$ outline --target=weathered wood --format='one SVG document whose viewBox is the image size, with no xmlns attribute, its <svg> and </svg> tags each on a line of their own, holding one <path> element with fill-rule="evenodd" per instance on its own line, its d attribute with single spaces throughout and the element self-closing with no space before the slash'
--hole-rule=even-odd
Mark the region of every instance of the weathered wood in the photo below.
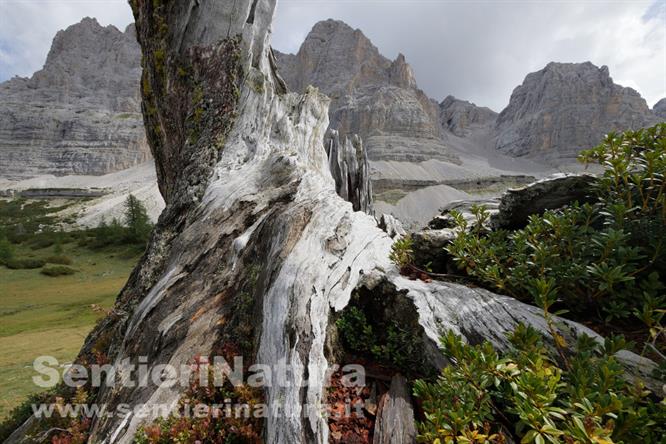
<svg viewBox="0 0 666 444">
<path fill-rule="evenodd" d="M 397 374 L 392 378 L 389 391 L 383 395 L 380 401 L 374 432 L 373 444 L 412 444 L 416 442 L 416 432 L 414 414 L 409 388 L 407 381 L 402 375 Z"/>
</svg>

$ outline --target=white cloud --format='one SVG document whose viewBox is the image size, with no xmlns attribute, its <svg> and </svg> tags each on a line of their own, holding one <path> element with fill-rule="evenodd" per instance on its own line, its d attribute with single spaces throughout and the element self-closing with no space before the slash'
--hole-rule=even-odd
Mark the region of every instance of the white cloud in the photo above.
<svg viewBox="0 0 666 444">
<path fill-rule="evenodd" d="M 297 50 L 297 44 L 317 20 L 331 17 L 341 19 L 362 30 L 386 56 L 393 58 L 402 51 L 414 68 L 420 86 L 435 99 L 440 100 L 449 94 L 500 110 L 507 104 L 512 90 L 521 83 L 527 73 L 542 69 L 549 61 L 570 62 L 590 61 L 599 66 L 608 65 L 615 82 L 638 89 L 651 105 L 666 95 L 666 0 L 648 1 L 568 1 L 491 1 L 384 0 L 380 1 L 364 0 L 352 1 L 280 0 L 274 34 L 274 45 L 279 49 L 293 52 Z"/>
<path fill-rule="evenodd" d="M 102 26 L 112 24 L 122 30 L 133 21 L 131 10 L 126 0 L 0 0 L 0 49 L 7 56 L 0 59 L 0 79 L 5 79 L 14 75 L 28 76 L 42 67 L 54 36 L 56 32 L 78 22 L 85 16 L 96 17 Z"/>
<path fill-rule="evenodd" d="M 274 27 L 274 46 L 282 51 L 295 52 L 316 21 L 328 18 L 338 18 L 363 31 L 387 57 L 393 58 L 402 51 L 414 68 L 420 86 L 437 101 L 449 94 L 500 110 L 507 104 L 512 90 L 521 83 L 527 73 L 538 70 L 551 61 L 570 62 L 590 61 L 599 66 L 608 65 L 615 82 L 637 89 L 651 105 L 666 95 L 666 0 L 647 1 L 499 0 L 456 1 L 444 0 L 279 0 Z M 113 24 L 122 29 L 133 19 L 126 0 L 0 0 L 0 80 L 15 74 L 29 75 L 42 66 L 54 34 L 86 16 L 95 16 L 102 25 Z"/>
</svg>

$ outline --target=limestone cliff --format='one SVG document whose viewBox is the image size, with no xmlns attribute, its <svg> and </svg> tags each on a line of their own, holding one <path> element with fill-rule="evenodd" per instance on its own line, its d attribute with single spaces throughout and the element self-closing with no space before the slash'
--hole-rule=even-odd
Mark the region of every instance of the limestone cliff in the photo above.
<svg viewBox="0 0 666 444">
<path fill-rule="evenodd" d="M 94 19 L 86 18 L 55 36 L 44 67 L 30 78 L 14 78 L 0 85 L 0 176 L 7 178 L 22 178 L 44 174 L 66 175 L 71 174 L 103 174 L 128 168 L 146 160 L 150 157 L 144 134 L 139 95 L 140 55 L 133 24 L 123 32 L 112 26 L 103 27 Z"/>
<path fill-rule="evenodd" d="M 527 75 L 523 83 L 513 91 L 509 105 L 498 116 L 496 128 L 497 134 L 496 149 L 503 153 L 519 157 L 525 156 L 558 164 L 574 160 L 580 150 L 596 146 L 606 133 L 650 126 L 658 121 L 638 92 L 614 83 L 606 66 L 599 68 L 589 62 L 581 63 L 549 63 L 544 69 Z"/>
<path fill-rule="evenodd" d="M 449 95 L 439 104 L 440 112 L 440 116 L 442 127 L 461 137 L 469 136 L 473 132 L 478 130 L 491 128 L 494 124 L 497 118 L 498 114 L 487 107 L 480 107 L 467 101 L 461 100 Z"/>
<path fill-rule="evenodd" d="M 456 157 L 447 148 L 441 138 L 438 107 L 417 86 L 412 69 L 401 54 L 393 61 L 386 59 L 360 30 L 352 28 L 340 21 L 327 20 L 315 24 L 296 55 L 276 53 L 280 72 L 292 91 L 302 91 L 309 85 L 315 86 L 332 100 L 330 111 L 330 127 L 340 132 L 342 136 L 358 134 L 364 141 L 370 160 L 420 161 L 434 159 L 457 161 Z"/>
</svg>

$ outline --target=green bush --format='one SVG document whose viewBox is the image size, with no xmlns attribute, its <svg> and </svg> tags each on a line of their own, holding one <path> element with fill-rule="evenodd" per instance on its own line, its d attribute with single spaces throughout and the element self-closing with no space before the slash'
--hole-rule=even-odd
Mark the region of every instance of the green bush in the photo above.
<svg viewBox="0 0 666 444">
<path fill-rule="evenodd" d="M 14 257 L 14 249 L 10 242 L 8 241 L 6 237 L 0 237 L 0 264 L 4 264 L 8 261 L 12 260 Z"/>
<path fill-rule="evenodd" d="M 71 265 L 73 262 L 71 258 L 67 256 L 61 255 L 56 255 L 54 256 L 50 256 L 44 259 L 46 263 L 56 264 L 63 265 Z"/>
<path fill-rule="evenodd" d="M 343 343 L 346 349 L 359 355 L 370 357 L 380 363 L 396 368 L 407 374 L 423 373 L 424 369 L 423 343 L 417 333 L 406 327 L 401 326 L 397 321 L 380 322 L 376 319 L 369 321 L 364 312 L 356 306 L 350 306 L 344 310 L 341 316 L 335 323 Z"/>
<path fill-rule="evenodd" d="M 9 260 L 5 261 L 5 267 L 12 269 L 35 269 L 43 267 L 46 262 L 40 259 L 24 258 L 14 258 Z"/>
<path fill-rule="evenodd" d="M 563 306 L 576 316 L 603 322 L 618 321 L 632 325 L 638 319 L 644 323 L 651 343 L 658 344 L 664 331 L 661 325 L 666 299 L 664 280 L 666 267 L 666 237 L 662 234 L 666 224 L 666 192 L 664 181 L 666 170 L 666 123 L 650 129 L 626 132 L 622 135 L 609 134 L 602 145 L 582 154 L 581 159 L 588 162 L 596 161 L 606 169 L 594 191 L 598 201 L 580 206 L 575 203 L 564 209 L 546 212 L 543 216 L 532 216 L 524 229 L 513 231 L 501 230 L 490 232 L 481 228 L 488 215 L 483 208 L 476 209 L 476 221 L 470 231 L 460 214 L 453 214 L 457 224 L 457 236 L 447 249 L 459 267 L 482 285 L 523 300 L 531 300 L 542 306 L 544 301 L 539 299 L 537 288 L 540 283 L 553 283 L 549 293 L 549 305 Z"/>
<path fill-rule="evenodd" d="M 20 198 L 8 201 L 0 199 L 0 229 L 3 230 L 9 241 L 13 243 L 19 243 L 33 238 L 33 236 L 41 234 L 45 230 L 49 230 L 55 227 L 56 219 L 55 214 L 65 209 L 68 205 L 57 207 L 49 207 L 49 201 L 43 200 L 28 201 L 24 199 Z"/>
<path fill-rule="evenodd" d="M 643 387 L 627 381 L 620 365 L 612 354 L 627 345 L 620 339 L 607 340 L 602 346 L 587 336 L 580 337 L 575 351 L 568 361 L 567 366 L 560 366 L 544 346 L 540 334 L 531 328 L 520 325 L 509 338 L 515 349 L 501 357 L 488 342 L 473 346 L 464 344 L 458 336 L 450 332 L 441 339 L 445 354 L 453 365 L 444 368 L 436 382 L 417 380 L 414 384 L 414 393 L 420 400 L 426 418 L 418 424 L 419 442 L 438 443 L 503 443 L 507 442 L 536 443 L 660 443 L 666 434 L 666 409 L 664 403 L 660 403 Z"/>
<path fill-rule="evenodd" d="M 153 227 L 149 220 L 145 206 L 133 195 L 129 195 L 125 204 L 125 209 L 124 218 L 126 226 L 116 219 L 113 219 L 108 225 L 104 220 L 95 228 L 83 233 L 79 240 L 79 245 L 93 249 L 100 249 L 112 246 L 125 245 L 136 246 L 143 250 L 148 240 Z"/>
<path fill-rule="evenodd" d="M 30 248 L 33 250 L 38 250 L 47 248 L 52 246 L 55 244 L 55 240 L 49 237 L 43 236 L 33 238 L 30 242 Z"/>
<path fill-rule="evenodd" d="M 401 269 L 414 263 L 413 241 L 411 237 L 405 236 L 395 241 L 392 246 L 392 250 L 388 258 Z"/>
<path fill-rule="evenodd" d="M 47 276 L 54 277 L 70 275 L 74 274 L 77 270 L 67 266 L 61 265 L 57 265 L 53 266 L 49 266 L 45 267 L 41 270 L 41 273 Z"/>
</svg>

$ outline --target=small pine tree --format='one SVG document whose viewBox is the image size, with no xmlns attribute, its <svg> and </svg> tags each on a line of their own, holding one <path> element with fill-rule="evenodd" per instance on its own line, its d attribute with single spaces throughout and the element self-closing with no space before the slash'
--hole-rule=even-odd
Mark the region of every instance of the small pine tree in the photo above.
<svg viewBox="0 0 666 444">
<path fill-rule="evenodd" d="M 130 194 L 125 203 L 125 220 L 128 230 L 128 241 L 134 243 L 146 243 L 152 229 L 152 225 L 148 216 L 146 208 L 134 195 Z"/>
</svg>

